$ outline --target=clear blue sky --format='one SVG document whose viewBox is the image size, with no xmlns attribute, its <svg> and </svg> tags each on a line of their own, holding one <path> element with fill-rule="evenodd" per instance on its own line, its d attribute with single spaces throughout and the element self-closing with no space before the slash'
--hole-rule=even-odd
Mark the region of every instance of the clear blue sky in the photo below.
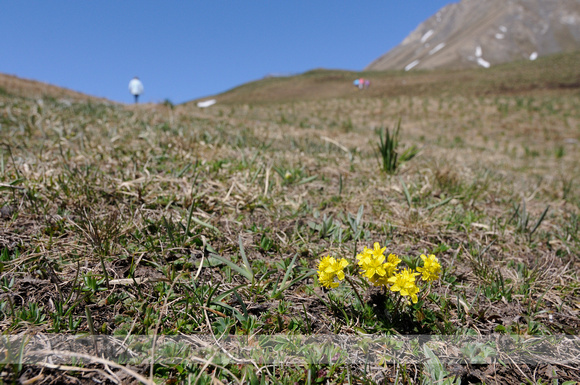
<svg viewBox="0 0 580 385">
<path fill-rule="evenodd" d="M 166 99 L 178 103 L 218 93 L 273 73 L 299 73 L 316 68 L 361 70 L 372 61 L 398 44 L 419 24 L 453 0 L 191 0 L 185 1 L 119 0 L 79 1 L 49 0 L 0 1 L 0 72 L 37 80 L 120 102 L 132 103 L 132 98 L 127 87 L 130 79 L 137 74 L 145 85 L 144 102 L 160 102 Z"/>
</svg>

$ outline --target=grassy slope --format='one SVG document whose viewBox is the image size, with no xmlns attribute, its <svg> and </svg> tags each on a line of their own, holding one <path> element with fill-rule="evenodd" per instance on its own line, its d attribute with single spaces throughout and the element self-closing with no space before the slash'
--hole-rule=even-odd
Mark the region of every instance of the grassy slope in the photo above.
<svg viewBox="0 0 580 385">
<path fill-rule="evenodd" d="M 199 109 L 190 104 L 175 106 L 124 106 L 76 101 L 70 105 L 48 97 L 44 103 L 8 90 L 0 95 L 0 194 L 1 330 L 5 333 L 77 333 L 90 331 L 87 314 L 91 315 L 96 333 L 170 334 L 253 333 L 378 333 L 428 334 L 511 333 L 527 335 L 578 334 L 580 303 L 580 195 L 576 175 L 580 175 L 580 110 L 578 55 L 573 54 L 499 67 L 490 71 L 368 74 L 373 88 L 360 93 L 351 86 L 352 73 L 315 71 L 294 78 L 268 79 L 234 89 L 212 108 Z M 349 259 L 354 275 L 354 253 L 378 240 L 409 263 L 421 253 L 436 253 L 444 267 L 445 278 L 434 285 L 424 302 L 393 317 L 375 288 L 358 288 L 365 304 L 361 306 L 348 284 L 328 293 L 316 286 L 312 277 L 301 278 L 317 265 L 319 258 L 328 254 Z M 412 366 L 390 365 L 371 368 L 313 365 L 307 369 L 288 366 L 270 368 L 264 379 L 292 383 L 314 379 L 337 381 L 348 376 L 353 382 L 376 381 L 403 373 L 402 382 L 417 383 Z M 402 118 L 402 148 L 417 145 L 422 151 L 392 176 L 381 172 L 374 151 L 378 129 Z M 469 369 L 480 380 L 511 383 L 547 377 L 546 365 L 511 364 Z M 155 367 L 156 377 L 211 382 L 211 373 L 194 364 L 180 368 Z M 217 368 L 215 374 L 226 383 L 256 370 L 229 365 L 230 372 Z M 245 253 L 254 274 L 230 267 L 211 257 L 214 252 L 241 265 Z M 565 367 L 553 364 L 562 380 L 575 378 L 579 362 L 572 360 Z M 298 280 L 279 295 L 275 291 L 295 255 L 296 263 L 288 277 Z M 3 380 L 20 376 L 17 366 L 4 366 Z M 362 205 L 364 211 L 358 226 L 353 221 Z M 60 371 L 53 369 L 45 375 L 63 379 Z M 227 291 L 241 284 L 236 295 Z M 429 376 L 427 367 L 418 376 Z M 147 373 L 146 364 L 136 368 Z"/>
<path fill-rule="evenodd" d="M 0 72 L 0 94 L 7 96 L 11 96 L 33 98 L 50 98 L 74 101 L 95 101 L 104 103 L 109 102 L 102 98 L 95 97 L 71 90 L 41 82 L 20 78 L 12 75 L 2 74 Z"/>
<path fill-rule="evenodd" d="M 506 93 L 523 94 L 534 92 L 558 91 L 563 88 L 580 88 L 580 78 L 575 68 L 580 59 L 580 52 L 541 57 L 536 62 L 526 61 L 505 64 L 486 69 L 472 69 L 456 71 L 416 71 L 354 72 L 335 70 L 313 70 L 297 76 L 264 79 L 242 85 L 215 97 L 219 103 L 231 104 L 242 103 L 273 103 L 306 100 L 315 100 L 337 98 L 361 98 L 361 94 L 352 84 L 353 80 L 359 77 L 370 79 L 372 83 L 371 88 L 364 91 L 364 97 L 393 97 L 405 95 L 437 96 L 447 94 L 451 95 L 482 96 L 493 94 L 501 95 Z"/>
</svg>

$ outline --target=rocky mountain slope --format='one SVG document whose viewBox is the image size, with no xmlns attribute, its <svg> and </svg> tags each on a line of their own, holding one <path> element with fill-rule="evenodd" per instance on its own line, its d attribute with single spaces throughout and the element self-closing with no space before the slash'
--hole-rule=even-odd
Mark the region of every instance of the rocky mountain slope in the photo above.
<svg viewBox="0 0 580 385">
<path fill-rule="evenodd" d="M 421 24 L 399 45 L 367 66 L 364 70 L 413 69 L 488 67 L 496 64 L 523 59 L 535 60 L 539 56 L 580 49 L 580 0 L 462 0 L 461 2 L 448 5 Z"/>
</svg>

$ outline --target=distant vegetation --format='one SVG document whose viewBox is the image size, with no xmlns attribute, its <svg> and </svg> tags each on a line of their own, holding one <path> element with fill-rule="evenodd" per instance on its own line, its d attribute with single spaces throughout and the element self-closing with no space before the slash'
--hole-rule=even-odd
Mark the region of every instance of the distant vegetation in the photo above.
<svg viewBox="0 0 580 385">
<path fill-rule="evenodd" d="M 312 70 L 300 75 L 281 78 L 268 78 L 245 84 L 217 96 L 218 103 L 237 104 L 273 103 L 284 102 L 344 98 L 390 98 L 400 96 L 464 96 L 519 95 L 541 92 L 558 92 L 562 89 L 580 89 L 580 78 L 576 66 L 580 59 L 580 52 L 541 57 L 535 61 L 526 60 L 494 66 L 488 69 L 444 70 L 416 70 L 408 72 L 395 70 L 379 72 L 354 72 L 338 70 Z M 370 88 L 361 92 L 352 85 L 353 80 L 361 77 L 372 80 Z"/>
</svg>

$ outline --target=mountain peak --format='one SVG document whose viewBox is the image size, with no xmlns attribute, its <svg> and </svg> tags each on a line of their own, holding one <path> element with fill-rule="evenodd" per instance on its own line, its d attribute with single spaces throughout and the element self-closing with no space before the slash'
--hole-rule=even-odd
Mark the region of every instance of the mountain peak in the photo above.
<svg viewBox="0 0 580 385">
<path fill-rule="evenodd" d="M 365 70 L 454 68 L 486 67 L 515 60 L 527 59 L 534 60 L 539 56 L 580 49 L 580 0 L 463 0 L 447 5 L 422 23 L 397 46 L 368 65 Z"/>
</svg>

